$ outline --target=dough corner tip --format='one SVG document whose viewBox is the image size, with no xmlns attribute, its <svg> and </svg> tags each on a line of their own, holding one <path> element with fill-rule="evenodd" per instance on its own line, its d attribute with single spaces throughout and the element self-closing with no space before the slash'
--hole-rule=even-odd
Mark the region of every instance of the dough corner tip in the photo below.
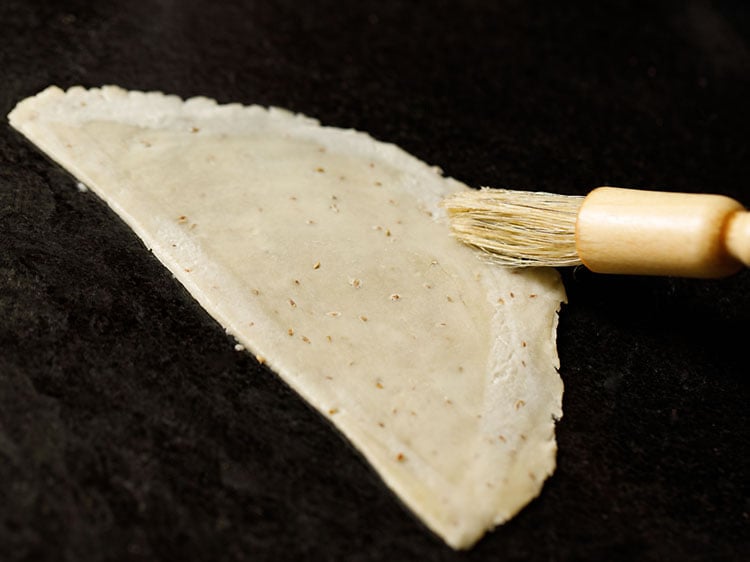
<svg viewBox="0 0 750 562">
<path fill-rule="evenodd" d="M 26 122 L 34 120 L 39 116 L 39 109 L 52 100 L 65 96 L 66 94 L 61 88 L 55 85 L 51 85 L 36 94 L 25 98 L 16 104 L 14 108 L 8 113 L 7 118 L 11 126 L 19 131 Z"/>
</svg>

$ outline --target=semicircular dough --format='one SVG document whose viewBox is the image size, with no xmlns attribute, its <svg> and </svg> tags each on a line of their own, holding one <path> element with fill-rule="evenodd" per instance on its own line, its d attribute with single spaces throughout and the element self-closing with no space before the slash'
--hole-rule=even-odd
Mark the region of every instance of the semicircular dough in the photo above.
<svg viewBox="0 0 750 562">
<path fill-rule="evenodd" d="M 455 549 L 471 546 L 487 529 L 507 520 L 536 495 L 555 465 L 554 419 L 560 418 L 562 389 L 555 346 L 557 311 L 565 296 L 559 278 L 553 270 L 513 271 L 486 264 L 451 237 L 440 202 L 448 193 L 467 188 L 397 148 L 358 132 L 322 127 L 314 120 L 279 109 L 218 104 L 202 97 L 184 101 L 157 93 L 128 92 L 116 87 L 62 90 L 52 87 L 20 103 L 9 116 L 11 124 L 100 196 L 122 217 L 213 317 L 341 430 L 415 514 Z"/>
</svg>

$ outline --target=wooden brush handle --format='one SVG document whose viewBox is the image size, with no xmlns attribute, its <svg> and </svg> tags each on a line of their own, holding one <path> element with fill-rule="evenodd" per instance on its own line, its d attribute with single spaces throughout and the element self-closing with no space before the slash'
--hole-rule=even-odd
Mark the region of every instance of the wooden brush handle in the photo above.
<svg viewBox="0 0 750 562">
<path fill-rule="evenodd" d="M 576 247 L 581 261 L 592 271 L 607 273 L 666 275 L 705 278 L 724 277 L 750 265 L 750 215 L 740 203 L 728 197 L 717 195 L 670 193 L 602 187 L 591 192 L 585 199 L 578 215 L 576 230 Z"/>
</svg>

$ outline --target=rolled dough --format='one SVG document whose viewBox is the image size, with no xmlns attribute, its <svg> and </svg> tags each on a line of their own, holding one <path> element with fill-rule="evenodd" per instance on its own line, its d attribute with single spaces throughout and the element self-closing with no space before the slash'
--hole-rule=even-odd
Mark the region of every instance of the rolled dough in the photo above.
<svg viewBox="0 0 750 562">
<path fill-rule="evenodd" d="M 558 275 L 552 270 L 514 271 L 486 264 L 451 237 L 440 201 L 445 195 L 467 188 L 397 148 L 355 131 L 321 127 L 315 120 L 274 108 L 218 104 L 206 98 L 181 99 L 156 93 L 129 92 L 116 87 L 49 89 L 20 103 L 9 116 L 11 124 L 108 203 L 214 318 L 261 362 L 268 365 L 327 418 L 358 448 L 384 480 L 428 527 L 454 548 L 470 547 L 487 529 L 507 520 L 538 494 L 555 465 L 554 421 L 561 416 L 562 389 L 555 346 L 557 311 L 565 296 Z"/>
</svg>

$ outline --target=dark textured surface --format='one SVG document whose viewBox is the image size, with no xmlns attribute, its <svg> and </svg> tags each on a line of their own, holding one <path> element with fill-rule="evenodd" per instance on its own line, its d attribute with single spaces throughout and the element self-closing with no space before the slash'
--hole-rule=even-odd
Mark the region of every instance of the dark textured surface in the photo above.
<svg viewBox="0 0 750 562">
<path fill-rule="evenodd" d="M 750 273 L 719 282 L 597 276 L 583 270 L 563 272 L 571 303 L 562 312 L 559 336 L 565 415 L 558 427 L 559 469 L 532 504 L 465 554 L 453 553 L 410 517 L 353 449 L 271 373 L 241 352 L 106 207 L 6 126 L 0 126 L 0 559 L 5 560 L 625 560 L 750 560 L 748 480 L 748 334 L 750 327 Z M 95 86 L 110 83 L 132 88 L 286 107 L 319 118 L 325 124 L 362 129 L 404 148 L 467 183 L 579 193 L 601 184 L 722 192 L 750 203 L 750 11 L 743 1 L 651 3 L 429 2 L 224 2 L 170 1 L 54 2 L 3 0 L 0 4 L 0 114 L 5 115 L 17 101 L 51 84 Z"/>
</svg>

